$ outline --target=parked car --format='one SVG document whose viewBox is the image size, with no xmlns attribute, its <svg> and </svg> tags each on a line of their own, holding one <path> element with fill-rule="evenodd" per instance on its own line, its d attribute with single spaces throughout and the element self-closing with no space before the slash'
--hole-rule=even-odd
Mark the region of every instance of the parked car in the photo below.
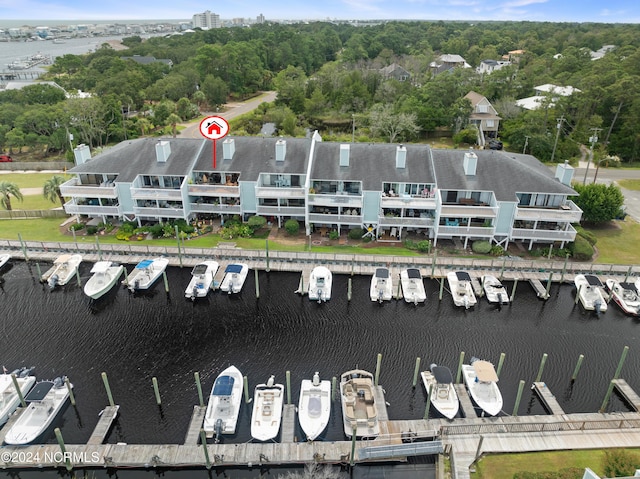
<svg viewBox="0 0 640 479">
<path fill-rule="evenodd" d="M 3 154 L 0 154 L 0 162 L 12 162 L 13 160 L 11 156 Z"/>
<path fill-rule="evenodd" d="M 488 147 L 493 150 L 502 150 L 503 148 L 503 144 L 501 141 L 494 139 L 490 139 L 488 142 Z"/>
</svg>

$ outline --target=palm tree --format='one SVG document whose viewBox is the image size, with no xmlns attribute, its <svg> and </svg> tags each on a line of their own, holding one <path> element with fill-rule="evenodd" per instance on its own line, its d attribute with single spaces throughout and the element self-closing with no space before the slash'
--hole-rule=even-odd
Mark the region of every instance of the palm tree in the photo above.
<svg viewBox="0 0 640 479">
<path fill-rule="evenodd" d="M 11 211 L 11 196 L 12 196 L 21 201 L 23 200 L 23 196 L 18 185 L 7 181 L 0 181 L 0 203 L 4 209 Z"/>
<path fill-rule="evenodd" d="M 51 178 L 45 182 L 43 189 L 43 195 L 45 198 L 53 203 L 60 202 L 61 206 L 65 205 L 64 204 L 64 199 L 61 193 L 60 189 L 60 185 L 66 181 L 64 177 L 56 175 Z"/>
<path fill-rule="evenodd" d="M 174 139 L 177 135 L 177 124 L 181 122 L 182 120 L 177 114 L 173 113 L 172 112 L 167 119 L 167 124 L 172 126 L 172 132 Z"/>
</svg>

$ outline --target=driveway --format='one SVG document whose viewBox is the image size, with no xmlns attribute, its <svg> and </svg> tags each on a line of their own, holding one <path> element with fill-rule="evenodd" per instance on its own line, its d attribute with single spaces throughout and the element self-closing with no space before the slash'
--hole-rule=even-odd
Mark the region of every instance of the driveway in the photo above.
<svg viewBox="0 0 640 479">
<path fill-rule="evenodd" d="M 275 101 L 277 93 L 269 90 L 269 92 L 265 92 L 259 96 L 243 102 L 225 104 L 222 112 L 204 112 L 206 116 L 216 115 L 228 120 L 249 112 L 257 108 L 262 103 Z M 200 121 L 190 123 L 182 125 L 186 127 L 177 135 L 181 138 L 203 138 L 199 130 Z M 230 134 L 234 134 L 231 130 Z"/>
</svg>

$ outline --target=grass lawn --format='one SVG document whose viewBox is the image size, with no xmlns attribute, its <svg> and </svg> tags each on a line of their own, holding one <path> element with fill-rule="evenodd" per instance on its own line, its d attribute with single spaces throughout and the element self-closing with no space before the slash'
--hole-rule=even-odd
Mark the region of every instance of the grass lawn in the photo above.
<svg viewBox="0 0 640 479">
<path fill-rule="evenodd" d="M 30 188 L 43 187 L 45 182 L 54 176 L 63 176 L 67 180 L 73 176 L 60 173 L 55 174 L 49 173 L 9 173 L 7 174 L 0 174 L 0 181 L 6 181 L 17 184 L 21 188 Z"/>
<path fill-rule="evenodd" d="M 619 186 L 626 189 L 631 190 L 639 191 L 640 189 L 640 179 L 625 179 L 623 180 L 618 180 L 616 181 Z"/>
<path fill-rule="evenodd" d="M 54 204 L 48 200 L 41 194 L 35 195 L 23 195 L 23 201 L 19 201 L 12 197 L 11 200 L 13 210 L 46 210 L 61 206 L 60 205 L 59 202 Z"/>
<path fill-rule="evenodd" d="M 613 221 L 604 226 L 584 228 L 597 236 L 597 242 L 595 246 L 598 250 L 597 263 L 610 264 L 640 264 L 640 250 L 638 247 L 637 242 L 640 237 L 640 224 L 630 219 L 623 221 Z"/>
</svg>

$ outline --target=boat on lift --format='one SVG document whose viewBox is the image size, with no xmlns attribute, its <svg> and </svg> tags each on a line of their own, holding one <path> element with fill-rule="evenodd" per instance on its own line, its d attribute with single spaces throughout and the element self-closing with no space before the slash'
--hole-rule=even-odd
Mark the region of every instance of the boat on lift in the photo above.
<svg viewBox="0 0 640 479">
<path fill-rule="evenodd" d="M 82 256 L 79 254 L 64 254 L 56 258 L 52 267 L 45 272 L 41 277 L 41 281 L 47 283 L 50 289 L 54 289 L 57 285 L 62 286 L 68 283 L 73 277 L 75 275 L 82 260 Z"/>
<path fill-rule="evenodd" d="M 329 421 L 331 409 L 331 383 L 327 380 L 320 380 L 319 373 L 315 372 L 311 381 L 307 379 L 301 381 L 301 386 L 298 407 L 298 417 L 301 428 L 306 435 L 308 441 L 314 441 L 326 428 Z"/>
<path fill-rule="evenodd" d="M 219 268 L 219 263 L 215 261 L 211 261 L 207 260 L 195 265 L 191 272 L 192 277 L 185 291 L 185 297 L 190 299 L 193 301 L 197 298 L 206 297 L 210 290 L 214 289 L 214 278 Z"/>
<path fill-rule="evenodd" d="M 226 292 L 229 294 L 236 293 L 240 293 L 247 277 L 249 268 L 247 264 L 241 263 L 237 263 L 233 264 L 229 264 L 226 268 L 224 277 L 220 286 L 221 291 Z"/>
<path fill-rule="evenodd" d="M 332 273 L 326 266 L 315 266 L 310 274 L 309 281 L 309 290 L 308 294 L 310 300 L 317 301 L 318 303 L 325 302 L 331 299 L 332 279 Z"/>
</svg>

